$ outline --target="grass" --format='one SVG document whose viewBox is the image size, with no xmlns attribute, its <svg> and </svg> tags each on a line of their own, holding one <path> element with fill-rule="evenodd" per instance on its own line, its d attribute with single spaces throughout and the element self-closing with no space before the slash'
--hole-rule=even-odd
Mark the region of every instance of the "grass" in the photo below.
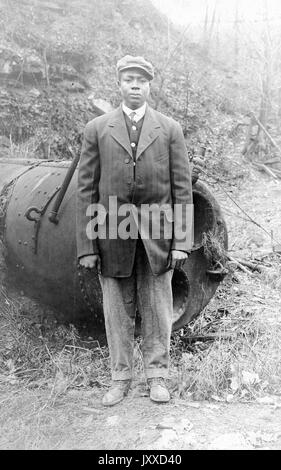
<svg viewBox="0 0 281 470">
<path fill-rule="evenodd" d="M 50 312 L 46 312 L 45 319 L 38 314 L 40 307 L 34 302 L 9 294 L 2 285 L 0 292 L 0 412 L 0 448 L 26 449 L 49 448 L 74 448 L 87 442 L 87 433 L 96 428 L 98 422 L 103 419 L 100 401 L 102 395 L 110 383 L 110 361 L 107 347 L 90 338 L 84 338 L 73 325 L 61 325 L 52 318 Z M 237 271 L 229 276 L 219 288 L 215 296 L 205 309 L 202 315 L 177 332 L 173 333 L 171 347 L 171 365 L 168 385 L 174 398 L 178 397 L 189 400 L 212 400 L 226 402 L 254 402 L 263 397 L 280 394 L 281 384 L 281 323 L 279 317 L 280 294 L 271 271 L 279 269 L 278 259 L 261 274 L 255 274 L 251 277 Z M 134 358 L 135 374 L 134 388 L 144 385 L 143 363 L 141 349 L 141 338 L 135 340 Z M 263 288 L 266 280 L 267 288 Z M 100 442 L 96 446 L 104 445 Z"/>
<path fill-rule="evenodd" d="M 86 347 L 75 326 L 59 324 L 49 311 L 45 312 L 45 317 L 38 316 L 41 307 L 34 301 L 11 298 L 7 293 L 3 285 L 0 289 L 0 326 L 1 330 L 0 345 L 0 384 L 22 385 L 31 389 L 49 387 L 51 383 L 52 391 L 50 400 L 54 402 L 56 398 L 71 388 L 86 388 L 91 385 L 104 386 L 109 379 L 109 360 L 107 348 L 100 346 L 98 341 L 88 341 Z"/>
<path fill-rule="evenodd" d="M 273 311 L 278 315 L 278 304 L 272 292 L 277 296 L 275 277 L 268 287 L 268 298 L 261 299 L 260 309 L 253 308 L 257 299 L 252 299 L 252 292 L 262 292 L 264 279 L 271 279 L 272 266 L 268 274 L 256 275 L 249 280 L 245 273 L 240 274 L 240 280 L 235 276 L 236 282 L 229 278 L 219 289 L 216 296 L 206 308 L 202 315 L 181 330 L 173 334 L 171 346 L 171 372 L 169 380 L 170 387 L 176 396 L 184 397 L 191 396 L 195 399 L 246 400 L 253 400 L 267 393 L 278 394 L 281 386 L 281 323 L 267 315 L 262 315 L 265 305 L 270 297 Z M 68 390 L 74 389 L 85 390 L 94 387 L 105 389 L 110 384 L 110 360 L 107 347 L 100 345 L 97 340 L 85 341 L 73 325 L 64 326 L 52 321 L 42 329 L 42 324 L 32 320 L 27 313 L 27 307 L 10 299 L 2 287 L 1 292 L 2 303 L 0 316 L 2 333 L 0 344 L 0 385 L 23 386 L 31 390 L 38 389 L 50 389 L 48 403 L 52 404 Z M 135 342 L 134 360 L 136 381 L 144 381 L 141 341 L 139 337 Z"/>
<path fill-rule="evenodd" d="M 37 151 L 40 144 L 40 140 L 36 137 L 32 137 L 27 140 L 27 141 L 21 143 L 17 143 L 13 142 L 10 138 L 10 144 L 5 151 L 5 157 L 7 158 L 24 159 L 33 159 L 38 158 L 38 153 Z"/>
<path fill-rule="evenodd" d="M 261 278 L 266 286 L 270 286 L 274 287 L 274 289 L 281 291 L 281 266 L 280 262 L 274 266 L 270 266 L 267 270 L 262 272 L 261 277 Z"/>
<path fill-rule="evenodd" d="M 255 275 L 249 279 L 245 273 L 241 274 L 239 283 L 243 285 L 242 291 L 238 286 L 233 293 L 232 282 L 220 287 L 216 298 L 206 307 L 202 316 L 185 327 L 179 334 L 175 335 L 172 347 L 172 382 L 175 393 L 182 397 L 192 397 L 196 399 L 212 399 L 226 401 L 254 400 L 266 394 L 280 394 L 281 384 L 281 340 L 280 297 L 275 282 L 269 283 L 265 296 L 263 282 L 269 276 L 264 271 L 262 275 Z M 277 263 L 275 268 L 271 267 L 270 271 L 280 269 Z M 225 308 L 221 307 L 224 303 L 224 298 L 227 304 Z"/>
<path fill-rule="evenodd" d="M 195 345 L 193 353 L 183 352 L 176 366 L 177 372 L 175 389 L 181 397 L 191 396 L 195 400 L 210 399 L 225 401 L 254 400 L 265 394 L 280 394 L 281 378 L 281 367 L 280 363 L 281 351 L 281 327 L 276 327 L 257 322 L 254 320 L 244 323 L 244 329 L 234 333 L 232 339 L 225 339 L 218 334 L 218 338 L 210 344 L 201 350 L 199 344 Z"/>
</svg>

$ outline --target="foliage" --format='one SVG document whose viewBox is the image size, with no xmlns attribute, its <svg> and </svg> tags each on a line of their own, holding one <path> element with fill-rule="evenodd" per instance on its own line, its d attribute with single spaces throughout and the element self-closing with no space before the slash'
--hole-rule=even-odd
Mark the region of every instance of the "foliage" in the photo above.
<svg viewBox="0 0 281 470">
<path fill-rule="evenodd" d="M 115 63 L 121 56 L 127 54 L 144 55 L 155 65 L 156 75 L 151 92 L 151 104 L 181 122 L 189 150 L 198 148 L 202 143 L 210 148 L 212 154 L 222 161 L 231 141 L 222 116 L 229 116 L 229 120 L 234 118 L 237 108 L 231 89 L 231 81 L 226 78 L 226 74 L 206 57 L 203 50 L 189 41 L 188 35 L 171 26 L 169 38 L 167 34 L 167 19 L 147 0 L 108 0 L 100 1 L 72 0 L 68 2 L 59 0 L 54 3 L 42 1 L 26 0 L 24 9 L 19 0 L 0 0 L 1 21 L 0 78 L 3 85 L 0 96 L 0 133 L 19 145 L 31 139 L 37 141 L 35 156 L 41 158 L 69 158 L 80 150 L 82 133 L 85 123 L 97 114 L 88 95 L 105 99 L 115 106 L 119 104 L 119 94 L 115 77 Z M 220 141 L 221 150 L 216 149 Z"/>
</svg>

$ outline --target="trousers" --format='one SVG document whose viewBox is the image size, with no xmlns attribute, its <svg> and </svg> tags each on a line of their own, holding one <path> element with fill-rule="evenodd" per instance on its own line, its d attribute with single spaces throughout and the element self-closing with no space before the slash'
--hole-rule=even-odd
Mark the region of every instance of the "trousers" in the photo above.
<svg viewBox="0 0 281 470">
<path fill-rule="evenodd" d="M 141 348 L 146 379 L 157 377 L 168 377 L 170 341 L 172 327 L 173 305 L 172 286 L 171 282 L 173 273 L 172 269 L 160 275 L 153 275 L 149 263 L 142 241 L 138 239 L 133 269 L 131 277 L 117 278 L 99 276 L 103 294 L 103 304 L 106 332 L 111 361 L 112 380 L 124 380 L 132 378 L 133 369 L 134 338 L 136 314 L 137 309 L 141 318 L 141 335 L 143 339 Z"/>
</svg>

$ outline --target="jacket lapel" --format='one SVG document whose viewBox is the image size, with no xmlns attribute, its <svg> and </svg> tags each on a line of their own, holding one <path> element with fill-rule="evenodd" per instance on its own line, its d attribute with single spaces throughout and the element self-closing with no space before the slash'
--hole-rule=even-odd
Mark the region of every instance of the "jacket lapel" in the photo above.
<svg viewBox="0 0 281 470">
<path fill-rule="evenodd" d="M 146 111 L 144 118 L 144 120 L 137 148 L 136 158 L 137 160 L 140 156 L 147 148 L 159 135 L 159 131 L 160 125 L 156 120 L 153 111 L 148 105 Z"/>
<path fill-rule="evenodd" d="M 121 105 L 116 111 L 113 116 L 110 122 L 109 121 L 109 125 L 112 129 L 111 130 L 111 135 L 128 153 L 131 157 L 132 158 L 133 157 L 132 153 L 132 149 L 130 145 L 129 137 L 122 108 Z"/>
<path fill-rule="evenodd" d="M 147 107 L 140 136 L 136 156 L 137 160 L 140 156 L 147 148 L 159 135 L 159 131 L 160 125 L 156 120 L 152 109 L 148 105 Z M 128 153 L 132 158 L 133 156 L 128 133 L 124 116 L 121 104 L 117 109 L 109 123 L 109 127 L 111 127 L 111 135 Z"/>
</svg>

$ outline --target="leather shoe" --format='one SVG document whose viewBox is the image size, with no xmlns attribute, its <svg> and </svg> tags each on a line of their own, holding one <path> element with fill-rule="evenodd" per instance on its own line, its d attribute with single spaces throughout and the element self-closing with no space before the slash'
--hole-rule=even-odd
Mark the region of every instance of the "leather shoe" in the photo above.
<svg viewBox="0 0 281 470">
<path fill-rule="evenodd" d="M 168 402 L 170 399 L 170 394 L 166 386 L 164 379 L 160 377 L 156 377 L 158 378 L 154 378 L 148 379 L 148 383 L 150 390 L 150 399 L 155 402 L 161 403 Z"/>
<path fill-rule="evenodd" d="M 122 401 L 128 393 L 131 384 L 131 380 L 116 380 L 114 381 L 113 381 L 111 386 L 109 390 L 104 396 L 102 400 L 102 404 L 105 406 L 112 406 Z"/>
</svg>

